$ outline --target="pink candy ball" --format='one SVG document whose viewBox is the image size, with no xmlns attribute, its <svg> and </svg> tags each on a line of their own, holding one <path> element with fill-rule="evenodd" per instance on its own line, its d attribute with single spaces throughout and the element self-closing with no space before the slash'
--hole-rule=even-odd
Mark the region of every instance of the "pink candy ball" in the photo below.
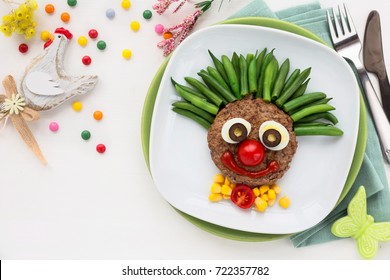
<svg viewBox="0 0 390 280">
<path fill-rule="evenodd" d="M 157 24 L 155 27 L 155 32 L 159 34 L 162 34 L 164 31 L 164 26 L 161 24 Z"/>
<path fill-rule="evenodd" d="M 54 132 L 58 131 L 59 127 L 58 123 L 56 122 L 51 122 L 49 125 L 49 129 L 53 132 Z"/>
</svg>

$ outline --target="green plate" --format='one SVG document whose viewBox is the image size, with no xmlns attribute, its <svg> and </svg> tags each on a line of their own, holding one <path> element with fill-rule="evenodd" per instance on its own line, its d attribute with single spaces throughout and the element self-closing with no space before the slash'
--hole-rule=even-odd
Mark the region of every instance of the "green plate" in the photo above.
<svg viewBox="0 0 390 280">
<path fill-rule="evenodd" d="M 162 78 L 166 67 L 171 57 L 167 57 L 158 70 L 153 79 L 147 93 L 145 100 L 142 117 L 141 132 L 143 152 L 146 163 L 150 170 L 149 159 L 149 152 L 150 132 L 153 113 L 156 98 L 160 84 Z M 228 228 L 209 223 L 189 215 L 176 209 L 185 219 L 202 229 L 218 236 L 234 240 L 258 242 L 261 241 L 269 241 L 286 237 L 290 235 L 267 234 L 247 232 Z M 349 191 L 358 174 L 363 161 L 367 138 L 367 127 L 366 110 L 362 96 L 360 98 L 360 113 L 358 137 L 353 160 L 347 179 L 339 199 L 338 203 L 342 200 Z M 299 26 L 283 21 L 275 19 L 258 17 L 249 17 L 245 18 L 240 18 L 224 21 L 218 24 L 244 24 L 267 27 L 282 30 L 300 35 L 316 41 L 326 45 L 322 39 L 309 31 Z"/>
</svg>

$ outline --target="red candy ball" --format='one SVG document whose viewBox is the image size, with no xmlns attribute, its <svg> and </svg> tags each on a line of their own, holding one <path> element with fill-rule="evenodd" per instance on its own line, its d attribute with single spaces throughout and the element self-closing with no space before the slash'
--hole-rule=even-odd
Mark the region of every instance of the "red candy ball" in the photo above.
<svg viewBox="0 0 390 280">
<path fill-rule="evenodd" d="M 104 153 L 106 150 L 106 146 L 103 144 L 98 144 L 96 147 L 96 151 L 99 153 Z"/>
<path fill-rule="evenodd" d="M 91 29 L 88 33 L 89 37 L 93 39 L 97 38 L 98 36 L 98 31 L 94 29 Z"/>
<path fill-rule="evenodd" d="M 91 57 L 87 56 L 84 56 L 82 59 L 82 63 L 85 65 L 90 65 L 92 61 Z"/>
<path fill-rule="evenodd" d="M 19 45 L 19 51 L 22 53 L 26 53 L 27 52 L 29 48 L 27 44 L 22 43 L 22 44 Z"/>
</svg>

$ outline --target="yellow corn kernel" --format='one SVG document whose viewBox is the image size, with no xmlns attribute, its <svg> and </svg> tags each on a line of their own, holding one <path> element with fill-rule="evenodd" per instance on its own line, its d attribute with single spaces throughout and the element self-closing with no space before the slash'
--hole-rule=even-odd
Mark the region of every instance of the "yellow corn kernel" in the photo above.
<svg viewBox="0 0 390 280">
<path fill-rule="evenodd" d="M 216 183 L 223 184 L 225 180 L 225 178 L 222 174 L 218 174 L 216 175 L 215 175 L 213 179 L 214 183 Z"/>
<path fill-rule="evenodd" d="M 275 184 L 271 185 L 271 189 L 275 191 L 276 194 L 279 194 L 281 191 L 281 187 L 279 186 L 280 185 Z"/>
<path fill-rule="evenodd" d="M 268 199 L 267 203 L 268 201 L 268 206 L 273 206 L 276 200 L 277 199 Z"/>
<path fill-rule="evenodd" d="M 229 195 L 230 197 L 232 190 L 233 189 L 229 186 L 224 184 L 225 185 L 222 185 L 221 189 L 221 193 L 224 195 Z"/>
<path fill-rule="evenodd" d="M 228 186 L 230 186 L 231 183 L 229 179 L 227 178 L 229 177 L 225 177 L 225 179 L 224 184 Z"/>
<path fill-rule="evenodd" d="M 256 198 L 254 203 L 255 203 L 256 210 L 261 211 L 259 212 L 264 212 L 266 209 L 268 205 L 267 201 L 266 201 L 260 197 L 258 197 Z"/>
<path fill-rule="evenodd" d="M 255 187 L 257 188 L 254 188 L 252 189 L 255 196 L 258 197 L 260 195 L 260 191 L 259 188 Z"/>
<path fill-rule="evenodd" d="M 230 181 L 230 186 L 232 189 L 236 187 L 236 184 L 231 182 Z"/>
<path fill-rule="evenodd" d="M 267 201 L 269 200 L 269 197 L 267 193 L 265 193 L 259 196 L 264 200 Z"/>
<path fill-rule="evenodd" d="M 222 200 L 223 198 L 222 194 L 211 193 L 208 198 L 209 198 L 210 201 L 215 202 Z"/>
<path fill-rule="evenodd" d="M 229 195 L 223 195 L 223 199 L 230 199 L 232 197 Z"/>
<path fill-rule="evenodd" d="M 259 189 L 260 191 L 260 195 L 264 194 L 264 193 L 268 192 L 269 188 L 269 186 L 267 185 L 262 185 L 262 187 L 261 185 Z"/>
<path fill-rule="evenodd" d="M 276 199 L 276 194 L 274 190 L 272 189 L 270 189 L 267 194 L 268 194 L 268 198 L 272 200 Z"/>
<path fill-rule="evenodd" d="M 215 194 L 220 193 L 221 193 L 221 185 L 218 183 L 213 183 L 211 187 L 211 193 L 217 193 Z"/>
<path fill-rule="evenodd" d="M 286 208 L 285 209 L 289 207 L 291 202 L 289 197 L 287 196 L 285 196 L 281 198 L 280 197 L 279 204 L 282 208 Z"/>
</svg>

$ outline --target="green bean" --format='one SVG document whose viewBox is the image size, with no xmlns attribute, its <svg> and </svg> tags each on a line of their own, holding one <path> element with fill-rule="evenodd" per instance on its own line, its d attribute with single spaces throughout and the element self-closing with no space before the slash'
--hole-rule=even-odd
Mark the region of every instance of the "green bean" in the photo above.
<svg viewBox="0 0 390 280">
<path fill-rule="evenodd" d="M 332 106 L 328 104 L 322 104 L 320 105 L 316 105 L 305 108 L 291 115 L 290 114 L 291 119 L 295 122 L 303 118 L 316 113 L 328 112 L 329 111 L 334 110 L 336 109 Z"/>
<path fill-rule="evenodd" d="M 293 124 L 294 128 L 298 127 L 302 127 L 319 126 L 331 126 L 332 124 L 320 122 L 315 122 L 303 123 L 297 122 Z"/>
<path fill-rule="evenodd" d="M 254 54 L 252 53 L 248 53 L 245 59 L 246 59 L 248 66 L 249 64 L 250 63 L 253 58 L 254 60 Z"/>
<path fill-rule="evenodd" d="M 283 110 L 286 112 L 290 112 L 295 109 L 300 107 L 311 103 L 326 98 L 326 94 L 321 92 L 314 92 L 306 94 L 305 94 L 290 101 L 286 102 L 283 106 Z M 315 104 L 310 104 L 313 105 L 317 105 Z"/>
<path fill-rule="evenodd" d="M 289 77 L 285 83 L 283 87 L 281 92 L 285 91 L 288 87 L 290 87 L 292 83 L 296 80 L 300 73 L 300 69 L 295 69 Z"/>
<path fill-rule="evenodd" d="M 294 126 L 294 131 L 297 136 L 315 135 L 330 136 L 339 136 L 343 135 L 343 131 L 341 129 L 331 126 L 318 126 L 314 125 L 316 126 L 295 127 Z"/>
<path fill-rule="evenodd" d="M 177 101 L 172 104 L 174 107 L 189 111 L 190 111 L 208 121 L 211 123 L 214 121 L 215 117 L 215 116 L 204 110 L 197 107 L 190 103 L 186 101 Z"/>
<path fill-rule="evenodd" d="M 225 55 L 222 56 L 222 61 L 224 68 L 229 80 L 229 84 L 235 96 L 239 99 L 241 99 L 240 92 L 240 88 L 238 78 L 237 76 L 233 65 L 229 58 Z"/>
<path fill-rule="evenodd" d="M 296 79 L 286 90 L 282 92 L 280 96 L 275 102 L 277 106 L 281 107 L 294 93 L 299 87 L 303 84 L 310 74 L 311 70 L 311 66 L 303 71 L 299 75 Z"/>
<path fill-rule="evenodd" d="M 218 70 L 210 66 L 208 66 L 207 69 L 208 74 L 212 76 L 213 78 L 217 80 L 219 84 L 225 88 L 227 90 L 231 92 L 231 90 L 229 86 L 225 81 L 218 71 Z"/>
<path fill-rule="evenodd" d="M 214 115 L 218 114 L 219 109 L 220 108 L 211 103 L 207 101 L 184 90 L 177 85 L 175 87 L 177 92 L 178 92 L 181 97 L 195 106 L 208 112 Z"/>
<path fill-rule="evenodd" d="M 226 73 L 222 62 L 209 50 L 208 51 L 209 53 L 217 70 L 223 78 L 227 84 L 229 81 Z"/>
<path fill-rule="evenodd" d="M 289 101 L 294 99 L 298 97 L 303 95 L 305 92 L 307 88 L 308 84 L 310 80 L 310 78 L 308 78 L 295 92 L 288 100 Z"/>
<path fill-rule="evenodd" d="M 209 84 L 228 102 L 232 102 L 238 99 L 228 90 L 225 89 L 222 85 L 218 83 L 219 82 L 206 72 L 199 72 L 198 74 L 203 80 Z"/>
<path fill-rule="evenodd" d="M 274 83 L 277 76 L 279 67 L 278 66 L 278 62 L 276 58 L 273 58 L 269 64 L 267 66 L 264 73 L 264 77 L 263 94 L 263 100 L 269 102 L 271 101 L 271 94 L 273 86 Z"/>
<path fill-rule="evenodd" d="M 171 79 L 171 80 L 174 86 L 178 85 L 178 86 L 184 90 L 201 98 L 206 99 L 206 98 L 203 94 L 196 90 L 192 88 L 178 83 L 172 78 Z"/>
<path fill-rule="evenodd" d="M 336 125 L 338 122 L 338 120 L 336 116 L 329 112 L 324 112 L 322 113 L 318 113 L 310 115 L 299 120 L 298 123 L 307 123 L 318 120 L 323 119 L 330 121 L 333 125 Z"/>
<path fill-rule="evenodd" d="M 272 97 L 271 95 L 272 100 L 276 100 L 279 96 L 279 95 L 282 90 L 286 80 L 288 74 L 290 69 L 290 64 L 289 59 L 286 59 L 282 64 L 279 70 L 272 93 Z"/>
<path fill-rule="evenodd" d="M 242 55 L 241 54 L 239 59 L 240 73 L 240 95 L 243 96 L 247 95 L 249 93 L 248 84 L 248 67 L 247 62 L 244 56 Z"/>
<path fill-rule="evenodd" d="M 257 56 L 256 61 L 256 80 L 258 80 L 261 70 L 262 63 L 265 56 L 267 52 L 267 48 L 264 48 L 262 52 Z"/>
<path fill-rule="evenodd" d="M 257 81 L 256 64 L 256 59 L 252 59 L 249 64 L 248 69 L 248 77 L 249 93 L 255 93 L 257 90 Z"/>
<path fill-rule="evenodd" d="M 208 89 L 214 93 L 220 98 L 222 99 L 222 105 L 226 105 L 228 102 L 223 96 L 219 94 L 218 90 L 213 86 L 208 79 L 203 79 L 202 77 L 202 79 L 204 83 L 207 87 Z M 198 73 L 199 76 L 199 73 L 207 74 L 208 76 L 208 72 L 203 69 Z"/>
<path fill-rule="evenodd" d="M 201 125 L 208 130 L 210 128 L 211 124 L 211 123 L 194 113 L 193 112 L 178 108 L 174 107 L 173 106 L 172 110 L 177 113 L 184 116 L 189 118 L 195 121 L 199 124 Z"/>
<path fill-rule="evenodd" d="M 232 57 L 231 61 L 234 67 L 234 71 L 235 70 L 239 85 L 240 83 L 240 72 L 239 61 L 239 57 L 237 53 L 235 51 L 232 56 Z"/>
<path fill-rule="evenodd" d="M 274 48 L 271 52 L 266 55 L 265 56 L 262 63 L 258 80 L 258 86 L 256 94 L 256 97 L 262 97 L 263 91 L 264 79 L 265 77 L 264 73 L 267 66 L 272 60 L 274 57 L 274 53 L 273 55 L 274 50 Z"/>
<path fill-rule="evenodd" d="M 306 107 L 307 107 L 315 105 L 326 104 L 331 100 L 333 99 L 331 98 L 324 98 L 319 100 L 318 100 L 306 105 L 302 106 L 299 107 L 295 109 L 288 112 L 290 115 L 293 114 L 298 111 Z"/>
<path fill-rule="evenodd" d="M 216 94 L 216 93 L 212 91 L 205 85 L 196 79 L 191 77 L 185 77 L 184 79 L 191 85 L 200 91 L 213 103 L 219 107 L 223 102 L 223 99 Z"/>
</svg>

